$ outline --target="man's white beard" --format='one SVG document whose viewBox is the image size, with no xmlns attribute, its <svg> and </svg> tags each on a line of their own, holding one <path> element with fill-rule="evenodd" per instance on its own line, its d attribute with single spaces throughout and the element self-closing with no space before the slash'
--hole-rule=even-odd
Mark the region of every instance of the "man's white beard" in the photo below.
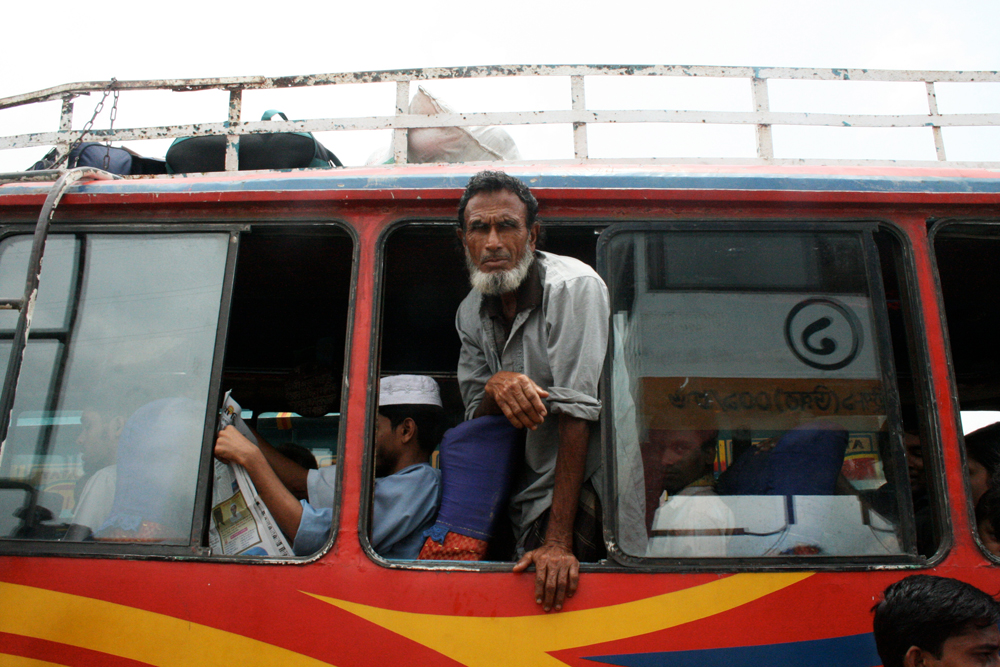
<svg viewBox="0 0 1000 667">
<path fill-rule="evenodd" d="M 527 242 L 522 255 L 515 268 L 504 271 L 485 272 L 481 271 L 471 258 L 468 250 L 466 247 L 466 261 L 472 287 L 481 293 L 488 296 L 495 296 L 516 291 L 527 276 L 535 256 Z"/>
</svg>

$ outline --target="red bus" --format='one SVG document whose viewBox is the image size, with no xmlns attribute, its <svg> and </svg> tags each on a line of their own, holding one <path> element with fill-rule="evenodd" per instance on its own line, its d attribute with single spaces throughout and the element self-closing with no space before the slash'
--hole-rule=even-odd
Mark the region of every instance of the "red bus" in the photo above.
<svg viewBox="0 0 1000 667">
<path fill-rule="evenodd" d="M 610 341 L 602 382 L 601 444 L 606 560 L 581 564 L 580 589 L 561 612 L 545 614 L 534 602 L 534 574 L 513 574 L 512 563 L 390 560 L 370 545 L 378 378 L 403 372 L 437 379 L 447 413 L 461 419 L 454 312 L 470 287 L 455 234 L 455 208 L 467 181 L 483 165 L 411 165 L 111 179 L 84 172 L 52 211 L 31 318 L 0 310 L 0 357 L 7 366 L 0 463 L 0 665 L 263 664 L 584 665 L 880 664 L 871 634 L 871 607 L 887 585 L 917 571 L 959 578 L 995 594 L 999 561 L 978 540 L 959 413 L 1000 409 L 998 277 L 1000 176 L 992 170 L 945 167 L 512 163 L 500 167 L 528 183 L 539 202 L 547 250 L 593 265 L 608 285 L 611 303 Z M 208 542 L 216 418 L 224 393 L 231 390 L 251 424 L 271 441 L 301 443 L 338 470 L 331 538 L 309 556 L 231 556 Z M 717 499 L 728 520 L 727 530 L 708 534 L 634 522 L 635 496 L 643 494 L 642 448 L 659 431 L 680 428 L 717 430 L 716 474 L 731 481 Z M 168 507 L 172 531 L 133 539 L 77 539 L 73 533 L 83 481 L 96 475 L 90 447 L 109 446 L 140 407 L 166 399 L 184 402 L 184 416 L 129 427 L 166 430 L 158 445 L 118 451 L 113 476 L 132 491 L 137 508 Z M 18 300 L 32 256 L 32 235 L 52 185 L 21 180 L 0 185 L 0 296 Z M 840 434 L 839 444 L 780 449 L 785 436 L 817 424 Z M 904 443 L 908 432 L 916 439 L 926 474 L 911 481 Z M 714 547 L 679 553 L 669 540 L 680 538 Z M 837 479 L 834 490 L 798 477 Z M 763 443 L 780 443 L 769 458 Z"/>
</svg>

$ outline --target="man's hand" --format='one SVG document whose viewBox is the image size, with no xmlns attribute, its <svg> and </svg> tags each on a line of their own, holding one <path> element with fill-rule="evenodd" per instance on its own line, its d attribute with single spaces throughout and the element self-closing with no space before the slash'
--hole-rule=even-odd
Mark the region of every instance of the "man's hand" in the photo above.
<svg viewBox="0 0 1000 667">
<path fill-rule="evenodd" d="M 545 612 L 549 612 L 554 607 L 556 611 L 561 610 L 565 600 L 575 594 L 579 581 L 579 562 L 570 549 L 562 544 L 548 544 L 526 553 L 514 567 L 513 572 L 517 573 L 524 572 L 533 562 L 536 568 L 535 591 L 536 603 L 541 604 Z"/>
<path fill-rule="evenodd" d="M 219 433 L 214 450 L 215 457 L 223 461 L 240 464 L 246 469 L 264 503 L 270 511 L 278 525 L 290 542 L 295 539 L 301 519 L 303 509 L 299 502 L 287 489 L 269 465 L 263 452 L 231 425 Z"/>
<path fill-rule="evenodd" d="M 491 401 L 508 419 L 515 428 L 526 428 L 534 430 L 544 421 L 547 411 L 542 399 L 548 397 L 549 393 L 525 375 L 508 371 L 499 371 L 486 382 L 484 402 Z M 483 413 L 490 414 L 491 410 Z"/>
<path fill-rule="evenodd" d="M 248 463 L 255 454 L 259 454 L 259 449 L 239 432 L 234 426 L 229 425 L 219 433 L 214 450 L 215 457 L 223 461 L 237 463 L 248 468 Z"/>
</svg>

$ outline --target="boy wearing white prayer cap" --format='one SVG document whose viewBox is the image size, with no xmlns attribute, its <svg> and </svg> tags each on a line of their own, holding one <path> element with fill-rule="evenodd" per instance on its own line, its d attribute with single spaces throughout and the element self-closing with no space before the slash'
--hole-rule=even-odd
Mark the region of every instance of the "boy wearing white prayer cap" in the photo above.
<svg viewBox="0 0 1000 667">
<path fill-rule="evenodd" d="M 441 496 L 441 473 L 429 464 L 430 455 L 439 443 L 444 430 L 444 414 L 438 383 L 430 377 L 417 375 L 396 375 L 380 380 L 379 405 L 375 436 L 376 477 L 374 495 L 371 543 L 376 552 L 388 559 L 416 559 L 424 540 L 423 532 L 434 523 Z M 306 555 L 316 552 L 326 543 L 331 529 L 336 486 L 336 466 L 306 471 L 279 454 L 261 438 L 259 449 L 230 426 L 220 433 L 214 451 L 218 458 L 239 463 L 245 467 L 280 528 L 292 542 L 295 555 Z M 297 502 L 283 482 L 291 486 L 304 481 L 309 499 Z"/>
</svg>

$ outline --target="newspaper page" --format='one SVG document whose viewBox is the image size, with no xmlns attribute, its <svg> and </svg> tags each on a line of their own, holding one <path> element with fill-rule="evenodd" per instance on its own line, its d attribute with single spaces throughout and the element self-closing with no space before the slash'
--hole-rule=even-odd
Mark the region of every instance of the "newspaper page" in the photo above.
<svg viewBox="0 0 1000 667">
<path fill-rule="evenodd" d="M 292 556 L 293 552 L 270 512 L 258 496 L 256 489 L 245 469 L 237 464 L 226 463 L 215 459 L 212 507 L 209 534 L 209 544 L 213 552 L 229 555 L 255 555 Z M 240 433 L 256 444 L 257 440 L 240 416 L 241 408 L 227 391 L 218 423 L 218 432 L 230 425 L 235 426 Z"/>
</svg>

